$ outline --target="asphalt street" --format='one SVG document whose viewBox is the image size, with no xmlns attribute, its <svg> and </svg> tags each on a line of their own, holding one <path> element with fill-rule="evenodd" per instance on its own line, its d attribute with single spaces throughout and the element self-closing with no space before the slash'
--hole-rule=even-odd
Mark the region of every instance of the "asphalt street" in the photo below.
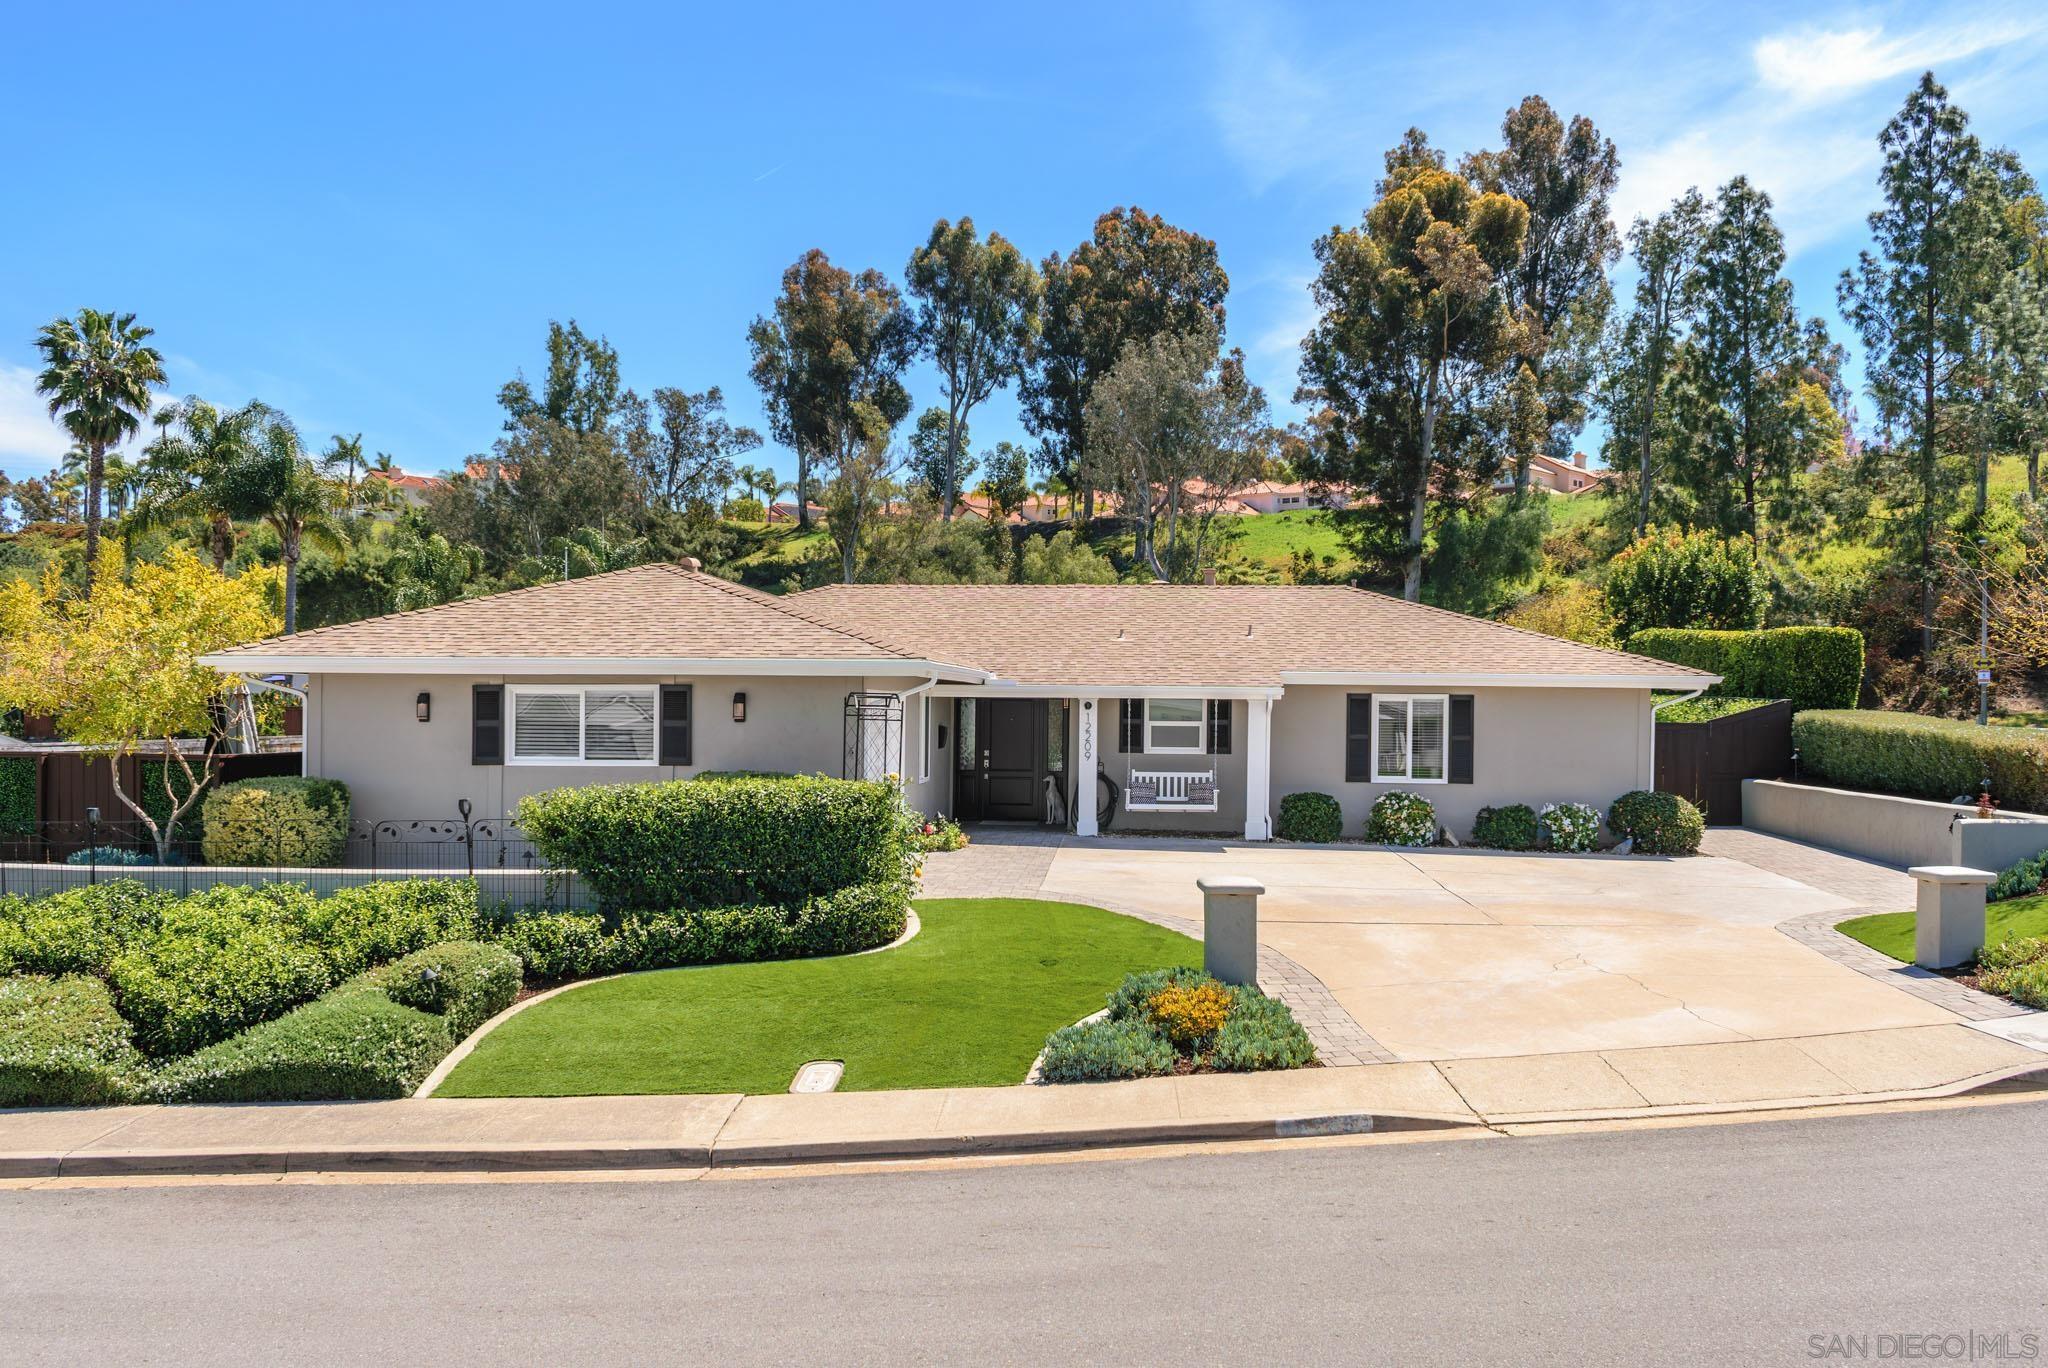
<svg viewBox="0 0 2048 1368">
<path fill-rule="evenodd" d="M 671 1182 L 411 1183 L 30 1189 L 0 1192 L 0 1360 L 9 1363 L 1203 1363 L 1207 1362 L 1677 1364 L 1910 1361 L 1903 1336 L 2004 1335 L 2009 1360 L 2048 1357 L 2048 1101 L 1983 1107 L 1662 1130 L 1202 1153 L 1125 1159 Z M 1956 1353 L 1963 1341 L 1920 1339 L 1922 1363 Z"/>
</svg>

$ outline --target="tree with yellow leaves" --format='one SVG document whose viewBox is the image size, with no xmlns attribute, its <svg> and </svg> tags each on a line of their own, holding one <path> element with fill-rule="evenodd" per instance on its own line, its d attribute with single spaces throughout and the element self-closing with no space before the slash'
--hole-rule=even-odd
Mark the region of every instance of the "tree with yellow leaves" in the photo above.
<svg viewBox="0 0 2048 1368">
<path fill-rule="evenodd" d="M 138 563 L 124 581 L 121 549 L 113 542 L 102 544 L 92 598 L 68 590 L 53 563 L 39 581 L 14 581 L 0 587 L 0 705 L 55 719 L 60 735 L 109 760 L 116 796 L 152 834 L 162 858 L 168 857 L 178 822 L 203 794 L 223 737 L 217 724 L 217 707 L 237 686 L 230 677 L 197 662 L 207 652 L 272 635 L 278 630 L 279 572 L 266 568 L 227 578 L 184 549 L 172 548 L 161 563 Z M 160 749 L 169 814 L 160 824 L 121 786 L 121 758 Z M 202 740 L 195 757 L 177 743 L 182 737 Z M 173 763 L 184 772 L 182 790 L 173 781 Z"/>
</svg>

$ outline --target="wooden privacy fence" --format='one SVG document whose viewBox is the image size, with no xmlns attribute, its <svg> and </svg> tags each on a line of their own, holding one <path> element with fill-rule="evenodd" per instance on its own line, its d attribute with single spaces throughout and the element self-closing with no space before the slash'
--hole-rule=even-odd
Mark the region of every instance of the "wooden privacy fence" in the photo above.
<svg viewBox="0 0 2048 1368">
<path fill-rule="evenodd" d="M 166 756 L 146 754 L 117 760 L 71 751 L 57 751 L 3 757 L 15 762 L 32 762 L 36 768 L 36 817 L 29 832 L 0 832 L 0 837 L 33 837 L 54 828 L 86 832 L 89 809 L 99 808 L 101 822 L 109 827 L 134 821 L 132 812 L 114 795 L 111 766 L 120 763 L 123 790 L 141 802 L 144 766 L 166 761 Z M 216 757 L 217 782 L 299 775 L 302 765 L 301 752 L 296 750 L 229 754 Z M 62 859 L 87 844 L 83 834 L 57 841 L 39 841 L 32 859 Z"/>
<path fill-rule="evenodd" d="M 1655 782 L 1657 789 L 1682 795 L 1701 809 L 1710 825 L 1741 825 L 1743 779 L 1784 779 L 1792 772 L 1791 703 L 1783 700 L 1705 722 L 1657 722 L 1655 732 L 1656 755 Z"/>
</svg>

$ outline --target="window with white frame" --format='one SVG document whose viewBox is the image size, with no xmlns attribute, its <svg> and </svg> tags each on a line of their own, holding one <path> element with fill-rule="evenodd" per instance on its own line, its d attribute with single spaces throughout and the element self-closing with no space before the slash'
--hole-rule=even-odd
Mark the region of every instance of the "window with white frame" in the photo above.
<svg viewBox="0 0 2048 1368">
<path fill-rule="evenodd" d="M 607 685 L 577 686 L 552 685 L 509 687 L 511 734 L 508 761 L 515 764 L 653 764 L 656 752 L 657 688 L 651 687 Z"/>
<path fill-rule="evenodd" d="M 1145 712 L 1144 752 L 1148 754 L 1201 754 L 1206 752 L 1204 729 L 1206 713 L 1204 702 L 1201 698 L 1178 699 L 1155 698 L 1144 700 Z"/>
<path fill-rule="evenodd" d="M 1417 783 L 1447 783 L 1446 769 L 1448 697 L 1443 695 L 1374 695 L 1373 781 L 1398 781 Z"/>
</svg>

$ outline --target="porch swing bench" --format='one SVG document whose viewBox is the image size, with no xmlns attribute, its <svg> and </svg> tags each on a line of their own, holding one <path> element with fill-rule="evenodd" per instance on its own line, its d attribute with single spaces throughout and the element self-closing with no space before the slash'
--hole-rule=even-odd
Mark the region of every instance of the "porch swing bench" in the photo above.
<svg viewBox="0 0 2048 1368">
<path fill-rule="evenodd" d="M 1124 804 L 1125 810 L 1133 812 L 1184 811 L 1213 813 L 1218 810 L 1215 770 L 1197 771 L 1132 770 L 1128 775 Z"/>
</svg>

